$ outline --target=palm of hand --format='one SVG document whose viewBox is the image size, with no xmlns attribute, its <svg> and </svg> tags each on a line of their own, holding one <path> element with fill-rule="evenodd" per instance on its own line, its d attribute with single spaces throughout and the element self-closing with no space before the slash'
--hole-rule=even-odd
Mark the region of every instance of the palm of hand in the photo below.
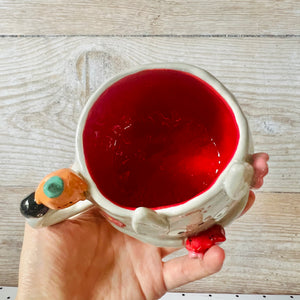
<svg viewBox="0 0 300 300">
<path fill-rule="evenodd" d="M 54 249 L 62 256 L 61 259 L 65 261 L 60 273 L 65 278 L 62 278 L 65 285 L 67 285 L 68 296 L 72 295 L 71 299 L 115 299 L 152 299 L 157 298 L 165 293 L 166 288 L 162 279 L 162 266 L 161 257 L 162 249 L 142 243 L 135 239 L 123 234 L 112 227 L 101 215 L 98 209 L 94 209 L 74 220 L 68 220 L 62 231 L 58 224 L 52 231 L 57 230 L 60 242 L 60 249 Z M 74 236 L 68 241 L 64 238 L 67 236 Z"/>
<path fill-rule="evenodd" d="M 89 211 L 72 220 L 67 220 L 62 223 L 49 227 L 37 230 L 26 226 L 23 248 L 20 266 L 19 283 L 22 287 L 18 295 L 18 299 L 81 299 L 156 299 L 160 297 L 168 290 L 214 273 L 221 269 L 224 258 L 224 251 L 217 246 L 211 247 L 202 259 L 190 259 L 187 255 L 163 262 L 162 258 L 177 249 L 158 248 L 149 244 L 145 244 L 114 229 L 101 215 L 96 207 Z M 259 187 L 262 183 L 262 178 L 267 172 L 266 160 L 267 156 L 254 156 L 253 164 L 257 179 L 252 186 Z M 248 210 L 254 200 L 254 194 L 252 193 L 249 198 Z"/>
<path fill-rule="evenodd" d="M 158 248 L 149 244 L 145 244 L 114 229 L 101 215 L 99 210 L 95 208 L 73 220 L 68 220 L 64 222 L 50 227 L 37 230 L 26 226 L 24 242 L 24 248 L 32 248 L 22 252 L 23 259 L 20 268 L 20 278 L 31 278 L 30 282 L 25 282 L 24 290 L 39 296 L 34 299 L 156 299 L 162 296 L 167 290 L 216 272 L 221 268 L 224 258 L 224 253 L 222 249 L 216 246 L 210 249 L 202 260 L 194 260 L 186 256 L 173 259 L 167 262 L 162 262 L 163 257 L 177 249 Z M 39 261 L 31 258 L 32 257 L 40 257 Z M 43 273 L 43 278 L 40 277 L 39 273 Z M 52 282 L 49 286 L 49 278 Z M 60 291 L 59 297 L 56 292 Z"/>
</svg>

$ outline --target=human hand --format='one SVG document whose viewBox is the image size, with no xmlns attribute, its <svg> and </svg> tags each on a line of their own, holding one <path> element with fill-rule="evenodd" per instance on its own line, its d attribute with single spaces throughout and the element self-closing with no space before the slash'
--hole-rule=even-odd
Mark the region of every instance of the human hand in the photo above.
<svg viewBox="0 0 300 300">
<path fill-rule="evenodd" d="M 269 159 L 269 155 L 266 153 L 260 152 L 262 153 L 256 153 L 252 155 L 252 161 L 251 161 L 254 171 L 253 179 L 251 184 L 251 188 L 255 189 L 259 189 L 263 184 L 263 179 L 268 173 L 268 165 L 267 163 Z M 252 189 L 251 191 L 250 189 L 248 201 L 241 215 L 241 216 L 245 214 L 252 206 L 254 203 L 255 199 L 255 195 Z"/>
<path fill-rule="evenodd" d="M 201 259 L 191 259 L 186 255 L 163 262 L 162 258 L 178 249 L 172 248 L 159 248 L 142 242 L 120 232 L 113 228 L 102 216 L 99 209 L 95 207 L 77 217 L 52 226 L 39 229 L 33 229 L 26 224 L 23 246 L 20 263 L 19 286 L 17 300 L 34 300 L 53 299 L 60 300 L 69 299 L 76 300 L 87 299 L 91 300 L 96 299 L 158 299 L 167 291 L 192 281 L 200 279 L 215 273 L 221 269 L 225 256 L 223 249 L 217 246 L 210 248 Z M 255 172 L 253 187 L 258 188 L 262 183 L 262 179 L 267 173 L 267 154 L 260 153 L 253 156 L 253 165 Z M 249 200 L 244 212 L 250 208 L 254 201 L 254 193 L 250 192 Z"/>
</svg>

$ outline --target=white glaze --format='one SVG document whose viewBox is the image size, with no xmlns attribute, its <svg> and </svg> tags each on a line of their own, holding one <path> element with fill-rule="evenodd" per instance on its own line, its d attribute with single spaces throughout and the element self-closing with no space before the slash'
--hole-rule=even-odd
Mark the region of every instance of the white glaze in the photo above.
<svg viewBox="0 0 300 300">
<path fill-rule="evenodd" d="M 72 168 L 83 176 L 89 184 L 91 196 L 104 212 L 125 224 L 125 227 L 120 227 L 111 222 L 114 227 L 123 232 L 141 240 L 159 246 L 181 246 L 186 236 L 193 232 L 204 230 L 216 222 L 226 225 L 240 215 L 247 202 L 249 187 L 253 174 L 252 166 L 246 162 L 249 156 L 253 151 L 252 140 L 247 121 L 235 98 L 217 79 L 205 70 L 190 65 L 179 63 L 164 63 L 160 64 L 152 64 L 140 66 L 118 75 L 109 80 L 100 87 L 89 99 L 81 114 L 78 124 L 76 136 L 76 155 L 75 162 Z M 169 69 L 178 70 L 190 73 L 202 79 L 215 89 L 226 101 L 233 111 L 240 133 L 239 142 L 235 154 L 230 162 L 220 175 L 213 186 L 207 191 L 183 204 L 154 211 L 147 208 L 138 208 L 134 210 L 130 210 L 117 206 L 104 197 L 99 191 L 90 176 L 86 166 L 83 151 L 82 134 L 89 110 L 101 94 L 112 84 L 126 76 L 147 69 Z M 46 226 L 59 222 L 91 207 L 92 203 L 87 201 L 77 203 L 71 207 L 58 211 L 49 210 L 42 218 L 36 220 L 30 219 L 30 224 L 35 227 Z"/>
</svg>

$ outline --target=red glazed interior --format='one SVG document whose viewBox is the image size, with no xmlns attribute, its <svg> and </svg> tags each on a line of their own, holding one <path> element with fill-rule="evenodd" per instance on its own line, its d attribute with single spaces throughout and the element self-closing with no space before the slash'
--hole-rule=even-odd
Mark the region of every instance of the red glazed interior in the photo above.
<svg viewBox="0 0 300 300">
<path fill-rule="evenodd" d="M 86 164 L 91 177 L 101 193 L 108 199 L 119 206 L 131 209 L 141 206 L 152 208 L 159 208 L 171 206 L 185 202 L 209 189 L 230 161 L 236 150 L 239 138 L 239 131 L 233 112 L 223 98 L 209 85 L 195 76 L 184 72 L 165 69 L 155 69 L 142 71 L 126 77 L 115 83 L 103 92 L 90 110 L 88 115 L 83 133 L 83 146 Z"/>
</svg>

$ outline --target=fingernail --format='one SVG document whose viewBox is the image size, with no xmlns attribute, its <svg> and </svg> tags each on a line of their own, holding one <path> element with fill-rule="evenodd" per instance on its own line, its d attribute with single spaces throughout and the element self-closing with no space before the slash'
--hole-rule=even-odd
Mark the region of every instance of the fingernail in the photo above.
<svg viewBox="0 0 300 300">
<path fill-rule="evenodd" d="M 188 254 L 190 258 L 197 259 L 203 259 L 204 254 L 202 253 L 198 253 L 190 251 L 189 252 Z"/>
</svg>

